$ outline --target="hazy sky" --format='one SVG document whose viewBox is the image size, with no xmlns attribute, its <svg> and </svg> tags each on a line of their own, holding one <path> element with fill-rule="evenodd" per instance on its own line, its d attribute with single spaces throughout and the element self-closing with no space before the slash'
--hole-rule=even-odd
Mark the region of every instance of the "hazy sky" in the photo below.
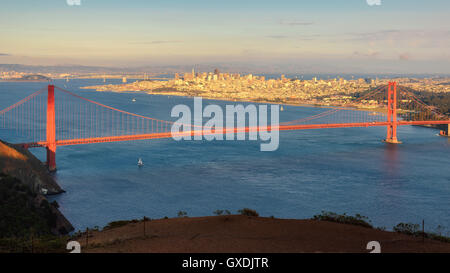
<svg viewBox="0 0 450 273">
<path fill-rule="evenodd" d="M 233 62 L 237 63 L 272 64 L 301 67 L 319 72 L 354 72 L 361 71 L 450 73 L 450 1 L 446 0 L 381 0 L 381 5 L 369 5 L 366 0 L 279 0 L 275 1 L 259 0 L 98 0 L 80 0 L 81 6 L 67 4 L 77 0 L 22 0 L 2 1 L 0 7 L 0 63 L 109 65 L 122 66 L 159 65 Z"/>
</svg>

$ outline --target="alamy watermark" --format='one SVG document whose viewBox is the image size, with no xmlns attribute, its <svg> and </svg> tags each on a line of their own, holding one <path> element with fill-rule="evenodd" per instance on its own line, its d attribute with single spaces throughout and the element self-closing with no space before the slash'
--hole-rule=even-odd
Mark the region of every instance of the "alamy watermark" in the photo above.
<svg viewBox="0 0 450 273">
<path fill-rule="evenodd" d="M 72 6 L 80 6 L 81 4 L 81 0 L 66 0 L 67 5 Z"/>
<path fill-rule="evenodd" d="M 366 0 L 367 4 L 370 6 L 376 6 L 374 5 L 380 6 L 381 4 L 381 0 Z"/>
<path fill-rule="evenodd" d="M 279 105 L 270 105 L 270 125 L 268 122 L 268 105 L 257 105 L 251 104 L 245 105 L 225 105 L 225 118 L 223 109 L 218 105 L 210 104 L 203 108 L 202 98 L 195 97 L 193 112 L 189 106 L 182 104 L 174 106 L 171 112 L 171 116 L 180 118 L 172 125 L 171 131 L 171 135 L 174 140 L 206 140 L 210 141 L 215 140 L 225 140 L 229 141 L 238 140 L 249 140 L 254 141 L 259 140 L 263 142 L 260 146 L 260 151 L 274 151 L 278 149 L 279 145 Z M 203 123 L 203 118 L 210 119 Z"/>
</svg>

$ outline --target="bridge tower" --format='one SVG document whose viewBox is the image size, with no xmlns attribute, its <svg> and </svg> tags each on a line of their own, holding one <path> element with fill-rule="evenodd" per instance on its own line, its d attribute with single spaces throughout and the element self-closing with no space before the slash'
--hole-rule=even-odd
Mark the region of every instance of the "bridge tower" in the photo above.
<svg viewBox="0 0 450 273">
<path fill-rule="evenodd" d="M 450 124 L 447 124 L 447 128 L 444 128 L 446 129 L 440 131 L 440 135 L 443 136 L 445 136 L 450 137 Z"/>
<path fill-rule="evenodd" d="M 47 165 L 48 169 L 52 172 L 56 171 L 56 137 L 55 114 L 55 104 L 54 85 L 48 85 L 47 112 L 47 116 L 46 135 L 47 141 L 46 139 L 47 144 L 46 148 L 47 152 Z"/>
<path fill-rule="evenodd" d="M 397 138 L 397 82 L 389 82 L 388 87 L 388 109 L 387 116 L 388 114 L 387 120 L 389 124 L 387 127 L 387 136 L 385 140 L 385 142 L 394 144 L 398 144 L 401 143 Z"/>
</svg>

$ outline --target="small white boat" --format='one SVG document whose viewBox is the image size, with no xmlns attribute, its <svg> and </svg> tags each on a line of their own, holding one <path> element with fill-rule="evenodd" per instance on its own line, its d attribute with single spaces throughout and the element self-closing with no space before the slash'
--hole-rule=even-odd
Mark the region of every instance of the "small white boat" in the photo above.
<svg viewBox="0 0 450 273">
<path fill-rule="evenodd" d="M 280 111 L 284 111 L 283 105 L 282 107 L 281 105 Z"/>
<path fill-rule="evenodd" d="M 136 99 L 134 98 L 133 97 L 132 102 L 136 102 Z"/>
<path fill-rule="evenodd" d="M 144 165 L 143 160 L 142 162 L 142 158 L 139 158 L 138 161 L 138 166 L 141 167 Z"/>
</svg>

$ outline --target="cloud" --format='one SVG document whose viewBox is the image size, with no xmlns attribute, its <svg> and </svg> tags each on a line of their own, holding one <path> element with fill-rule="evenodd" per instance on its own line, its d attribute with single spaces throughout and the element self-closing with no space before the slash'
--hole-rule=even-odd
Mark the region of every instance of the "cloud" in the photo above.
<svg viewBox="0 0 450 273">
<path fill-rule="evenodd" d="M 384 42 L 391 46 L 399 46 L 413 48 L 448 48 L 450 45 L 450 31 L 446 30 L 431 30 L 411 29 L 405 30 L 390 29 L 378 31 L 359 33 L 347 33 L 351 41 L 366 42 Z"/>
<path fill-rule="evenodd" d="M 279 39 L 284 39 L 289 37 L 285 35 L 269 35 L 265 37 L 268 37 L 266 38 Z"/>
<path fill-rule="evenodd" d="M 133 42 L 132 44 L 166 44 L 177 43 L 181 43 L 184 41 L 176 40 L 156 40 L 154 41 L 137 42 Z"/>
<path fill-rule="evenodd" d="M 321 35 L 295 35 L 291 36 L 285 35 L 268 35 L 264 37 L 266 38 L 275 39 L 291 39 L 294 41 L 312 41 L 317 39 Z"/>
<path fill-rule="evenodd" d="M 256 49 L 246 49 L 242 50 L 241 54 L 247 56 L 254 56 L 252 57 L 259 56 L 260 56 L 265 53 L 264 52 L 260 50 Z"/>
<path fill-rule="evenodd" d="M 352 54 L 355 56 L 366 57 L 376 57 L 380 55 L 380 52 L 378 51 L 368 50 L 368 52 L 367 53 L 363 53 L 358 51 L 356 51 Z"/>
<path fill-rule="evenodd" d="M 371 32 L 350 33 L 346 33 L 351 37 L 352 40 L 376 40 L 385 39 L 393 37 L 399 37 L 402 33 L 402 31 L 394 29 L 389 29 L 391 30 L 383 30 Z"/>
<path fill-rule="evenodd" d="M 160 44 L 175 43 L 180 43 L 183 41 L 175 40 L 156 40 L 158 41 L 153 41 L 149 43 L 152 44 Z"/>
<path fill-rule="evenodd" d="M 406 53 L 403 53 L 399 55 L 399 60 L 404 61 L 410 60 L 411 58 L 410 54 Z"/>
<path fill-rule="evenodd" d="M 281 23 L 280 24 L 284 25 L 293 26 L 306 26 L 315 24 L 313 22 L 299 21 L 287 21 L 283 20 L 279 22 Z"/>
<path fill-rule="evenodd" d="M 7 56 L 11 56 L 11 54 L 4 53 L 0 53 L 0 57 Z"/>
</svg>

